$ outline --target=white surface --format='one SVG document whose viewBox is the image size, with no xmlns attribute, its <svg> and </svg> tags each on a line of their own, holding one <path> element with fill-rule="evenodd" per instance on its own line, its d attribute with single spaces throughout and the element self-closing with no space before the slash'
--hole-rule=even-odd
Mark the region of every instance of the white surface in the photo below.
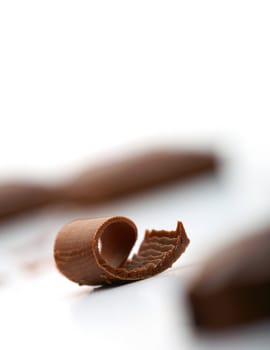
<svg viewBox="0 0 270 350">
<path fill-rule="evenodd" d="M 269 216 L 269 194 L 270 190 L 268 153 L 269 147 L 270 83 L 270 6 L 268 1 L 95 1 L 25 1 L 1 0 L 0 5 L 0 178 L 5 179 L 24 176 L 47 180 L 56 176 L 61 180 L 87 161 L 94 162 L 100 156 L 124 152 L 135 146 L 145 147 L 149 144 L 189 144 L 202 147 L 212 146 L 230 159 L 231 164 L 221 179 L 213 182 L 209 180 L 187 187 L 176 186 L 135 199 L 120 201 L 113 206 L 102 206 L 93 210 L 58 214 L 52 210 L 13 225 L 1 226 L 0 257 L 0 275 L 8 276 L 7 284 L 0 287 L 0 307 L 1 349 L 35 348 L 54 349 L 57 345 L 71 349 L 81 347 L 121 349 L 135 348 L 172 349 L 248 349 L 269 347 L 269 325 L 264 325 L 231 335 L 224 339 L 202 339 L 192 334 L 183 297 L 190 273 L 196 268 L 196 264 L 216 246 L 240 235 L 249 224 L 255 226 Z M 82 216 L 99 216 L 114 214 L 128 215 L 135 220 L 142 234 L 144 228 L 173 228 L 179 218 L 183 221 L 191 239 L 191 245 L 174 269 L 152 279 L 117 288 L 92 292 L 87 288 L 79 288 L 63 278 L 52 268 L 33 278 L 18 267 L 22 258 L 34 258 L 19 247 L 38 235 L 48 237 L 44 245 L 37 247 L 37 253 L 46 258 L 51 251 L 53 238 L 58 228 L 71 218 Z"/>
<path fill-rule="evenodd" d="M 269 200 L 260 186 L 253 186 L 258 183 L 255 178 L 246 177 L 243 181 L 242 173 L 231 169 L 218 179 L 204 179 L 186 186 L 174 186 L 129 200 L 120 200 L 113 205 L 102 206 L 96 209 L 58 214 L 53 210 L 13 224 L 8 224 L 1 228 L 1 273 L 9 278 L 0 290 L 0 325 L 3 332 L 0 338 L 6 349 L 15 349 L 21 346 L 30 349 L 40 348 L 47 349 L 64 346 L 69 349 L 88 346 L 104 349 L 108 346 L 112 349 L 135 349 L 142 348 L 165 349 L 177 349 L 181 347 L 185 349 L 254 349 L 255 344 L 257 349 L 268 349 L 270 338 L 270 324 L 252 327 L 220 337 L 200 337 L 193 333 L 185 298 L 186 289 L 189 282 L 203 258 L 218 246 L 237 238 L 242 234 L 249 233 L 250 229 L 245 232 L 244 228 L 251 224 L 255 227 L 262 219 L 265 223 Z M 103 288 L 95 290 L 90 287 L 79 287 L 61 276 L 53 266 L 52 251 L 53 239 L 60 226 L 71 218 L 78 217 L 93 217 L 114 214 L 128 215 L 139 225 L 139 242 L 145 228 L 163 228 L 172 229 L 179 218 L 184 221 L 191 243 L 186 252 L 175 264 L 173 268 L 160 275 L 147 280 L 115 288 Z M 19 268 L 23 262 L 50 255 L 49 266 L 39 273 L 28 273 Z M 45 234 L 45 244 L 37 245 L 33 254 L 32 242 Z"/>
</svg>

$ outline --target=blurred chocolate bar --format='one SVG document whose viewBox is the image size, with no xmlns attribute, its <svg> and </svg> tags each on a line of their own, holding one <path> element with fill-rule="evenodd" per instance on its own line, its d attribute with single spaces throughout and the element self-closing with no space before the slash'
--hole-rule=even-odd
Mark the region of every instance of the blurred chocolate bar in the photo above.
<svg viewBox="0 0 270 350">
<path fill-rule="evenodd" d="M 15 216 L 15 215 L 45 206 L 46 205 L 53 202 L 55 197 L 55 192 L 47 188 L 38 185 L 18 182 L 16 183 L 4 184 L 0 186 L 0 220 Z"/>
<path fill-rule="evenodd" d="M 85 171 L 66 187 L 64 191 L 67 200 L 74 202 L 90 204 L 108 200 L 167 184 L 173 181 L 188 180 L 205 173 L 211 173 L 215 171 L 217 167 L 217 158 L 211 153 L 168 151 L 153 151 L 118 160 L 100 165 Z"/>
<path fill-rule="evenodd" d="M 55 203 L 76 203 L 82 205 L 88 205 L 113 199 L 121 196 L 125 196 L 151 188 L 163 185 L 173 181 L 188 180 L 205 173 L 213 173 L 217 168 L 218 163 L 216 157 L 211 153 L 180 151 L 152 151 L 109 162 L 104 163 L 85 170 L 78 176 L 62 186 L 51 188 L 34 184 L 26 184 L 20 183 L 16 184 L 3 184 L 0 188 L 0 220 L 47 205 Z"/>
<path fill-rule="evenodd" d="M 188 293 L 188 298 L 191 308 L 194 322 L 197 328 L 201 330 L 215 331 L 232 328 L 236 326 L 270 318 L 270 228 L 241 240 L 218 253 L 206 262 L 201 272 L 191 286 Z"/>
</svg>

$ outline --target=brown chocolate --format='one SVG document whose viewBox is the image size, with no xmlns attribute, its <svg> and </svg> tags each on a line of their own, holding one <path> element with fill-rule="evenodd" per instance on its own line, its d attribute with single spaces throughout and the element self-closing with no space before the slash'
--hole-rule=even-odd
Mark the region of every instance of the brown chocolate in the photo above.
<svg viewBox="0 0 270 350">
<path fill-rule="evenodd" d="M 86 170 L 76 179 L 63 191 L 66 195 L 67 200 L 84 204 L 90 204 L 109 200 L 166 184 L 174 181 L 189 180 L 204 173 L 211 173 L 215 171 L 217 167 L 217 159 L 213 154 L 209 153 L 169 151 L 154 151 L 147 153 L 110 162 Z"/>
<path fill-rule="evenodd" d="M 189 242 L 182 223 L 178 222 L 177 227 L 175 231 L 155 230 L 145 232 L 145 236 L 136 255 L 135 253 L 132 258 L 128 259 L 129 254 L 137 238 L 137 229 L 134 223 L 126 217 L 117 216 L 102 218 L 77 220 L 67 224 L 61 229 L 56 238 L 54 248 L 54 255 L 56 264 L 61 273 L 71 280 L 81 285 L 105 285 L 145 279 L 163 271 L 170 267 L 179 257 L 185 250 Z"/>
<path fill-rule="evenodd" d="M 191 306 L 194 322 L 197 328 L 203 330 L 221 330 L 263 319 L 270 318 L 270 228 L 265 231 L 255 234 L 228 247 L 211 258 L 206 262 L 201 272 L 191 286 L 188 294 L 188 298 Z"/>
<path fill-rule="evenodd" d="M 44 187 L 38 185 L 22 183 L 12 184 L 8 184 L 0 186 L 0 220 L 3 219 L 14 216 L 18 214 L 42 207 L 54 201 L 55 195 L 53 191 Z"/>
<path fill-rule="evenodd" d="M 153 151 L 113 162 L 93 167 L 84 171 L 75 179 L 67 182 L 65 185 L 52 188 L 31 184 L 9 184 L 0 186 L 0 220 L 2 220 L 30 210 L 37 209 L 45 205 L 59 203 L 73 203 L 85 205 L 91 205 L 134 193 L 178 180 L 187 180 L 204 173 L 211 173 L 215 171 L 217 167 L 217 159 L 213 154 L 209 153 L 184 152 L 174 151 Z"/>
</svg>

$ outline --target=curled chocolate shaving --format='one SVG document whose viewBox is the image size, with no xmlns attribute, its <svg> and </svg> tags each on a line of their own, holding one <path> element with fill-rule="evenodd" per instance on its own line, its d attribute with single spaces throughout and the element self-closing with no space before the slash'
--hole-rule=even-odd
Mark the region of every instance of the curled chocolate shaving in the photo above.
<svg viewBox="0 0 270 350">
<path fill-rule="evenodd" d="M 267 318 L 270 320 L 270 229 L 266 229 L 239 241 L 227 247 L 213 256 L 206 262 L 201 271 L 192 283 L 188 292 L 188 299 L 190 303 L 195 326 L 200 330 L 216 331 L 226 329 Z"/>
<path fill-rule="evenodd" d="M 61 273 L 71 280 L 81 285 L 104 285 L 145 279 L 163 271 L 170 267 L 180 256 L 185 250 L 189 242 L 183 224 L 179 221 L 175 231 L 155 230 L 146 230 L 145 235 L 137 254 L 133 255 L 132 259 L 128 259 L 129 254 L 137 238 L 137 229 L 134 223 L 126 217 L 117 216 L 102 218 L 77 220 L 67 224 L 61 229 L 56 238 L 54 248 L 54 255 L 56 264 Z"/>
</svg>

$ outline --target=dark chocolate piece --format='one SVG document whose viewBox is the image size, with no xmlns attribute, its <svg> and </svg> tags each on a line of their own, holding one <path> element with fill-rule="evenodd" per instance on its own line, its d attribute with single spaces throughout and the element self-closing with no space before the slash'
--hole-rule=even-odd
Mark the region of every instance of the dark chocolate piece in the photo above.
<svg viewBox="0 0 270 350">
<path fill-rule="evenodd" d="M 117 216 L 104 218 L 77 220 L 66 225 L 61 229 L 56 238 L 54 248 L 54 255 L 56 264 L 61 273 L 71 280 L 81 285 L 105 285 L 145 279 L 163 271 L 170 267 L 179 257 L 185 250 L 189 242 L 183 226 L 179 221 L 175 231 L 158 231 L 154 230 L 145 232 L 145 236 L 140 246 L 138 253 L 133 255 L 132 259 L 128 259 L 129 254 L 137 238 L 137 228 L 129 218 Z"/>
<path fill-rule="evenodd" d="M 244 239 L 228 247 L 211 258 L 203 267 L 202 271 L 192 285 L 188 294 L 194 321 L 198 329 L 212 330 L 218 330 L 225 329 L 263 319 L 270 318 L 270 228 L 264 231 Z"/>
</svg>

